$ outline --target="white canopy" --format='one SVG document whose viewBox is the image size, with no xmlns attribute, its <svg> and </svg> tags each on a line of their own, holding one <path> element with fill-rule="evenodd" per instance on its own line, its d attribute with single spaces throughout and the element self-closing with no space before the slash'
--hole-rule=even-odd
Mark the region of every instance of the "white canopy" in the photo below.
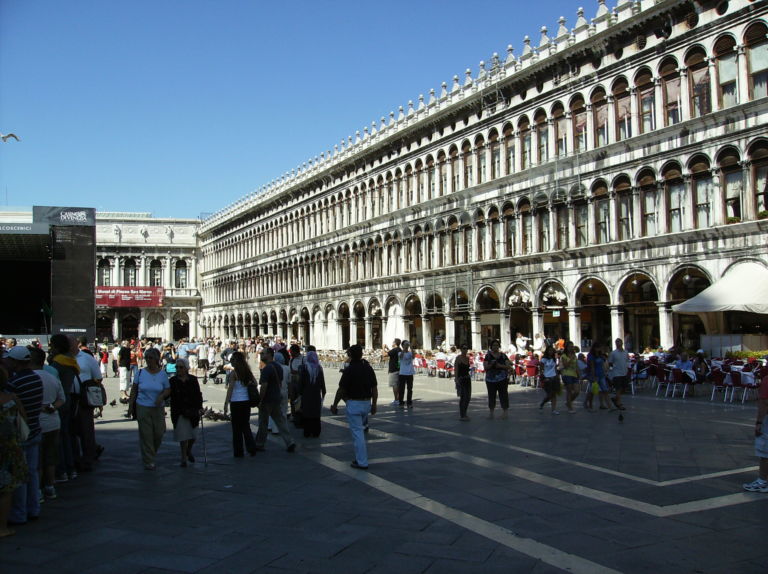
<svg viewBox="0 0 768 574">
<path fill-rule="evenodd" d="M 744 262 L 734 266 L 719 280 L 697 295 L 682 303 L 672 306 L 672 310 L 678 313 L 693 314 L 732 311 L 742 311 L 763 314 L 768 314 L 768 268 L 755 262 Z"/>
</svg>

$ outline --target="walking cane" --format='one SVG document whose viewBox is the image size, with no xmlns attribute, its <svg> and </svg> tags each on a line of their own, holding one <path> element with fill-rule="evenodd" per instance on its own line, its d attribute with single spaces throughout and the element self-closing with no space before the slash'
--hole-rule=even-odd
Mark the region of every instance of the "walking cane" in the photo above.
<svg viewBox="0 0 768 574">
<path fill-rule="evenodd" d="M 205 416 L 201 416 L 200 419 L 201 435 L 203 448 L 203 452 L 204 466 L 207 467 L 207 450 L 206 445 L 204 425 L 203 421 Z"/>
</svg>

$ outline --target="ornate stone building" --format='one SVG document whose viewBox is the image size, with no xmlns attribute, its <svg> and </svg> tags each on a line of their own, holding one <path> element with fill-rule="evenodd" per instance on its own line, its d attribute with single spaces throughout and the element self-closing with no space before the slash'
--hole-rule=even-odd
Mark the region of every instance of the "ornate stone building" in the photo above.
<svg viewBox="0 0 768 574">
<path fill-rule="evenodd" d="M 198 232 L 200 221 L 195 219 L 154 218 L 148 213 L 124 213 L 98 212 L 96 218 L 97 261 L 96 268 L 97 339 L 115 340 L 126 337 L 148 336 L 173 340 L 196 335 L 201 299 L 198 283 Z"/>
<path fill-rule="evenodd" d="M 516 56 L 512 48 L 393 113 L 204 221 L 200 228 L 202 305 L 200 331 L 222 337 L 274 334 L 299 337 L 322 348 L 340 348 L 354 342 L 376 347 L 400 335 L 426 348 L 466 340 L 476 349 L 498 336 L 506 347 L 518 331 L 569 337 L 583 346 L 633 332 L 636 348 L 651 344 L 696 346 L 704 325 L 694 316 L 672 314 L 671 305 L 691 297 L 719 279 L 733 265 L 748 259 L 767 265 L 768 194 L 768 3 L 759 1 L 620 0 L 612 10 L 601 0 L 591 21 L 579 10 L 572 28 L 561 17 L 557 30 L 542 29 Z M 120 254 L 139 255 L 135 247 Z"/>
</svg>

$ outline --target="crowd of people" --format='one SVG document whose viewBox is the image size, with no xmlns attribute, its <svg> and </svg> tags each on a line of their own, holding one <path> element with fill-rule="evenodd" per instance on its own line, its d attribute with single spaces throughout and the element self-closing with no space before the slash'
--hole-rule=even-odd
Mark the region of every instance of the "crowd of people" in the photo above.
<svg viewBox="0 0 768 574">
<path fill-rule="evenodd" d="M 124 341 L 110 349 L 105 343 L 89 349 L 88 341 L 59 334 L 50 337 L 48 353 L 38 345 L 20 346 L 11 340 L 2 342 L 0 380 L 0 537 L 11 536 L 14 527 L 39 518 L 41 503 L 57 498 L 57 486 L 92 470 L 105 448 L 96 441 L 94 419 L 100 417 L 108 399 L 103 383 L 110 368 L 119 382 L 119 399 L 127 407 L 126 416 L 137 421 L 141 457 L 145 470 L 156 470 L 155 459 L 166 432 L 166 420 L 169 409 L 174 439 L 179 445 L 179 467 L 196 462 L 194 449 L 204 414 L 200 377 L 204 383 L 222 373 L 227 384 L 224 414 L 230 414 L 233 456 L 239 458 L 265 450 L 268 432 L 279 434 L 289 453 L 297 449 L 289 423 L 302 430 L 305 438 L 320 437 L 322 404 L 327 391 L 324 372 L 317 350 L 309 344 L 303 350 L 299 342 L 284 343 L 280 338 L 237 341 L 180 340 L 177 346 L 152 340 Z M 486 353 L 470 353 L 466 343 L 445 356 L 459 399 L 459 419 L 467 422 L 474 372 L 483 371 L 488 395 L 489 418 L 494 419 L 498 400 L 503 419 L 508 417 L 510 383 L 520 382 L 521 372 L 543 390 L 540 411 L 549 403 L 552 415 L 558 415 L 557 402 L 564 389 L 567 412 L 573 414 L 583 381 L 588 381 L 583 407 L 588 410 L 625 410 L 621 395 L 627 390 L 634 363 L 621 338 L 615 340 L 615 348 L 608 352 L 595 343 L 585 356 L 568 340 L 519 353 L 516 345 L 510 356 L 502 352 L 499 340 L 492 340 Z M 364 470 L 369 466 L 365 436 L 369 415 L 377 413 L 378 393 L 376 372 L 359 344 L 347 348 L 338 389 L 329 410 L 336 415 L 343 400 L 355 451 L 351 467 Z M 388 384 L 392 391 L 394 408 L 413 409 L 413 384 L 418 360 L 408 340 L 394 339 L 392 347 L 385 350 Z M 761 429 L 768 415 L 768 375 L 759 388 L 755 449 L 760 461 L 760 478 L 743 486 L 746 491 L 768 492 L 768 442 Z M 675 367 L 706 378 L 708 365 L 701 352 L 692 360 L 683 352 L 668 357 Z M 254 408 L 258 408 L 258 429 L 254 437 L 249 421 Z"/>
</svg>

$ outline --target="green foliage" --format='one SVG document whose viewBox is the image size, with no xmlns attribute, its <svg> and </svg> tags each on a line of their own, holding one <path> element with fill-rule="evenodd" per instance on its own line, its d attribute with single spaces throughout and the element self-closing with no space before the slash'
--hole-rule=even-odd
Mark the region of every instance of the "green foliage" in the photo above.
<svg viewBox="0 0 768 574">
<path fill-rule="evenodd" d="M 726 353 L 726 358 L 731 358 L 735 359 L 746 360 L 750 358 L 761 359 L 766 356 L 768 356 L 768 350 L 760 350 L 756 351 L 730 351 Z"/>
</svg>

